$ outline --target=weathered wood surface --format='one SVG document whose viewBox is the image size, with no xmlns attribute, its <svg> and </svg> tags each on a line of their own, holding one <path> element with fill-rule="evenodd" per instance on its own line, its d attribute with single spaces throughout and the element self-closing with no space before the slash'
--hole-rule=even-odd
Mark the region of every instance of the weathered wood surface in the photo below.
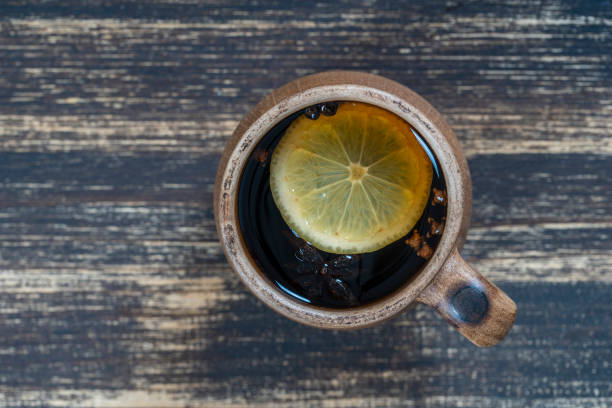
<svg viewBox="0 0 612 408">
<path fill-rule="evenodd" d="M 0 406 L 207 407 L 269 406 L 282 407 L 612 407 L 612 109 L 611 48 L 612 4 L 608 1 L 509 1 L 337 2 L 89 1 L 4 1 L 0 8 Z M 382 74 L 409 86 L 429 100 L 446 117 L 465 147 L 474 181 L 473 225 L 463 255 L 514 299 L 520 311 L 514 329 L 497 348 L 476 349 L 429 310 L 420 306 L 378 327 L 354 332 L 327 332 L 300 326 L 267 310 L 235 280 L 217 244 L 211 204 L 214 175 L 223 144 L 243 114 L 266 93 L 295 77 L 327 69 L 353 69 Z"/>
</svg>

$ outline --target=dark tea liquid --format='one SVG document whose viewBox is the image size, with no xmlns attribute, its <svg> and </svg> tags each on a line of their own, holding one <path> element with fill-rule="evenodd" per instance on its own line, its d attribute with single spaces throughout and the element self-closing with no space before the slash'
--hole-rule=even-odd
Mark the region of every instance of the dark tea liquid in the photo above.
<svg viewBox="0 0 612 408">
<path fill-rule="evenodd" d="M 358 306 L 373 302 L 390 294 L 410 281 L 424 266 L 434 253 L 443 231 L 446 218 L 446 189 L 443 174 L 435 156 L 424 140 L 414 131 L 415 136 L 431 160 L 433 172 L 429 201 L 414 228 L 404 237 L 375 252 L 352 255 L 340 255 L 321 251 L 299 237 L 284 221 L 273 199 L 270 187 L 270 161 L 274 149 L 291 123 L 302 114 L 316 121 L 320 111 L 326 115 L 334 114 L 339 103 L 332 102 L 311 107 L 289 116 L 269 131 L 256 147 L 246 165 L 240 181 L 238 211 L 240 225 L 245 242 L 251 256 L 260 269 L 277 287 L 288 295 L 308 304 L 332 308 L 345 308 Z"/>
</svg>

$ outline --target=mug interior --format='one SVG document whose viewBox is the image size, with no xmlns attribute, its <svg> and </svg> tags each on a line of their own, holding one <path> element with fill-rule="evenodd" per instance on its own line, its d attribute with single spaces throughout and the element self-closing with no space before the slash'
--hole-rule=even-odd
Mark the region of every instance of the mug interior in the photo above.
<svg viewBox="0 0 612 408">
<path fill-rule="evenodd" d="M 457 145 L 453 147 L 454 136 L 444 121 L 441 131 L 436 120 L 435 111 L 422 98 L 400 85 L 380 77 L 361 74 L 370 79 L 397 86 L 403 95 L 396 95 L 371 83 L 325 84 L 325 77 L 321 78 L 322 84 L 312 87 L 297 86 L 293 92 L 286 92 L 287 85 L 274 93 L 285 93 L 283 100 L 276 95 L 266 105 L 265 100 L 250 113 L 238 127 L 226 150 L 227 161 L 222 159 L 215 200 L 218 227 L 227 257 L 234 269 L 254 294 L 270 307 L 284 315 L 299 322 L 322 328 L 354 328 L 368 326 L 391 317 L 412 304 L 419 293 L 428 285 L 465 232 L 465 176 L 461 161 L 463 157 Z M 445 178 L 447 198 L 446 224 L 441 238 L 433 254 L 420 271 L 404 284 L 385 297 L 357 307 L 340 309 L 309 305 L 281 291 L 257 265 L 245 242 L 238 216 L 238 200 L 241 178 L 247 162 L 255 148 L 264 136 L 280 122 L 292 114 L 313 105 L 330 101 L 350 101 L 363 102 L 380 107 L 395 114 L 410 124 L 426 142 L 436 156 Z"/>
<path fill-rule="evenodd" d="M 241 235 L 250 254 L 263 274 L 278 288 L 288 295 L 302 302 L 326 308 L 341 309 L 363 306 L 388 296 L 412 280 L 428 261 L 439 244 L 446 216 L 445 184 L 444 177 L 434 153 L 422 138 L 411 128 L 407 130 L 413 144 L 406 145 L 430 165 L 431 180 L 425 187 L 427 196 L 424 205 L 409 230 L 391 240 L 379 249 L 345 254 L 328 252 L 303 240 L 286 222 L 273 196 L 270 183 L 272 158 L 275 154 L 276 146 L 285 135 L 285 130 L 299 119 L 303 126 L 318 126 L 317 121 L 324 119 L 312 115 L 313 107 L 308 107 L 308 113 L 299 111 L 283 119 L 268 132 L 255 147 L 245 167 L 240 180 L 238 200 L 238 215 Z M 341 113 L 344 109 L 364 109 L 372 113 L 371 105 L 357 105 L 350 101 L 336 101 L 330 105 L 334 111 L 325 122 L 333 122 L 336 111 Z M 398 218 L 394 217 L 393 225 L 397 223 Z"/>
</svg>

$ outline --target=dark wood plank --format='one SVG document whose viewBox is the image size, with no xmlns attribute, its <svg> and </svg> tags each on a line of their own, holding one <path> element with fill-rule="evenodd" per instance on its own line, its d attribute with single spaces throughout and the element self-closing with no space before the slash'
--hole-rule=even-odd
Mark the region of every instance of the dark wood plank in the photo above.
<svg viewBox="0 0 612 408">
<path fill-rule="evenodd" d="M 5 0 L 0 5 L 0 401 L 0 406 L 231 407 L 491 407 L 598 408 L 612 405 L 611 332 L 612 239 L 611 5 L 610 1 L 464 1 L 396 2 L 343 0 L 335 3 L 289 1 L 249 2 L 170 0 L 139 1 L 55 1 Z M 428 309 L 418 307 L 380 326 L 356 332 L 326 332 L 303 327 L 274 314 L 251 296 L 230 270 L 217 243 L 211 204 L 214 174 L 225 140 L 248 109 L 270 90 L 296 77 L 328 69 L 353 69 L 382 74 L 413 88 L 437 107 L 455 130 L 469 158 L 474 186 L 473 225 L 463 252 L 473 264 L 512 296 L 520 308 L 516 326 L 505 341 L 493 349 L 475 349 Z"/>
<path fill-rule="evenodd" d="M 106 276 L 119 266 L 130 265 L 138 275 L 146 268 L 158 275 L 159 269 L 192 270 L 202 266 L 224 268 L 225 260 L 217 241 L 211 203 L 217 156 L 186 153 L 137 152 L 117 153 L 77 151 L 46 153 L 0 153 L 0 171 L 4 176 L 0 192 L 0 249 L 4 249 L 0 267 L 27 270 L 57 268 L 77 271 L 98 269 Z M 483 273 L 495 280 L 564 282 L 592 280 L 610 282 L 612 239 L 612 221 L 609 209 L 612 198 L 610 163 L 607 156 L 578 154 L 564 155 L 481 155 L 471 160 L 474 189 L 473 223 L 464 253 Z"/>
<path fill-rule="evenodd" d="M 611 288 L 609 284 L 505 284 L 501 286 L 522 306 L 514 329 L 498 348 L 478 349 L 459 336 L 433 312 L 420 306 L 393 320 L 376 327 L 355 332 L 326 332 L 302 326 L 274 314 L 232 282 L 233 298 L 218 297 L 214 305 L 188 306 L 188 302 L 169 302 L 174 295 L 172 286 L 148 287 L 135 283 L 108 286 L 105 291 L 85 290 L 75 296 L 73 292 L 2 294 L 2 304 L 13 304 L 14 312 L 4 310 L 2 349 L 12 352 L 3 356 L 4 366 L 13 366 L 12 375 L 2 378 L 3 389 L 34 389 L 38 395 L 61 396 L 60 390 L 71 384 L 67 395 L 77 398 L 77 405 L 87 406 L 98 398 L 99 405 L 138 406 L 137 402 L 159 406 L 243 404 L 285 406 L 345 406 L 370 405 L 391 407 L 528 406 L 554 407 L 565 406 L 603 407 L 611 403 L 611 305 L 607 301 Z M 219 289 L 212 286 L 199 292 L 205 296 Z"/>
<path fill-rule="evenodd" d="M 609 137 L 610 40 L 608 2 L 586 2 L 572 6 L 559 2 L 516 1 L 507 4 L 436 2 L 394 7 L 392 3 L 376 3 L 375 12 L 366 12 L 358 2 L 347 2 L 341 7 L 300 2 L 271 2 L 268 9 L 246 4 L 233 6 L 211 3 L 200 5 L 158 2 L 159 9 L 137 1 L 121 9 L 113 2 L 97 2 L 98 8 L 79 9 L 69 5 L 12 2 L 0 14 L 15 17 L 4 21 L 0 54 L 5 74 L 0 90 L 7 96 L 0 105 L 11 134 L 28 134 L 28 138 L 8 138 L 9 149 L 125 149 L 126 143 L 136 149 L 200 149 L 213 138 L 215 149 L 222 149 L 222 135 L 229 134 L 239 119 L 262 95 L 296 76 L 328 69 L 358 69 L 388 76 L 416 89 L 442 111 L 456 130 L 470 155 L 490 153 L 558 152 L 612 153 Z M 143 19 L 128 17 L 139 9 Z"/>
</svg>

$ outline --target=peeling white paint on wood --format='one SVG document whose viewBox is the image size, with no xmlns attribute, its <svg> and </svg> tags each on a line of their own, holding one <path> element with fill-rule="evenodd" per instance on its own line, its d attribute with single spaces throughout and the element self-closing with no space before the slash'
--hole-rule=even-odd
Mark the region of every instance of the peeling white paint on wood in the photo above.
<svg viewBox="0 0 612 408">
<path fill-rule="evenodd" d="M 18 0 L 0 3 L 0 406 L 193 407 L 405 407 L 596 408 L 612 406 L 610 383 L 610 286 L 612 282 L 612 202 L 610 160 L 612 145 L 610 51 L 612 16 L 605 2 L 526 1 L 480 2 L 446 1 L 395 3 L 370 1 L 244 3 L 186 0 L 116 3 L 103 1 L 87 6 Z M 407 85 L 429 100 L 446 118 L 467 152 L 474 183 L 473 223 L 463 254 L 479 270 L 516 299 L 520 313 L 511 334 L 495 349 L 475 350 L 430 310 L 419 306 L 380 326 L 355 332 L 326 332 L 300 326 L 267 310 L 235 279 L 218 244 L 210 202 L 219 153 L 239 120 L 264 94 L 298 76 L 329 69 L 352 69 L 381 74 Z"/>
</svg>

